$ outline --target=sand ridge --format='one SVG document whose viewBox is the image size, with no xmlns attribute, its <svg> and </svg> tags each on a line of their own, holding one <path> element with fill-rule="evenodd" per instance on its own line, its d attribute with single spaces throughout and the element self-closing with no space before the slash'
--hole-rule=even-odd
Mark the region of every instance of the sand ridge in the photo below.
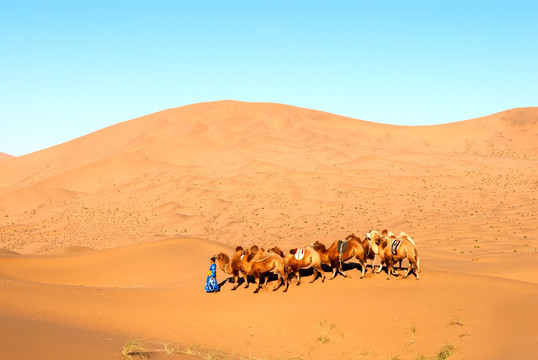
<svg viewBox="0 0 538 360">
<path fill-rule="evenodd" d="M 140 337 L 158 348 L 160 340 L 217 352 L 221 358 L 315 359 L 370 358 L 431 358 L 448 342 L 456 347 L 451 359 L 529 359 L 537 357 L 536 314 L 528 312 L 538 300 L 538 218 L 538 146 L 538 108 L 514 109 L 480 118 L 433 126 L 408 127 L 379 124 L 280 104 L 221 101 L 170 109 L 118 124 L 57 146 L 20 157 L 8 157 L 0 162 L 0 288 L 1 348 L 8 348 L 11 359 L 22 359 L 37 353 L 17 350 L 23 333 L 36 340 L 48 333 L 50 358 L 115 358 L 128 337 Z M 272 284 L 255 296 L 251 288 L 232 291 L 227 283 L 219 294 L 204 294 L 203 289 L 209 257 L 221 251 L 231 254 L 236 245 L 300 247 L 318 240 L 328 245 L 354 232 L 361 237 L 372 228 L 407 232 L 417 241 L 422 269 L 421 280 L 395 278 L 389 281 L 370 272 L 360 281 L 356 268 L 349 269 L 350 278 L 309 284 L 307 275 L 299 288 L 292 284 L 288 293 L 270 291 Z M 77 347 L 68 333 L 84 339 Z M 24 330 L 36 323 L 35 331 Z"/>
</svg>

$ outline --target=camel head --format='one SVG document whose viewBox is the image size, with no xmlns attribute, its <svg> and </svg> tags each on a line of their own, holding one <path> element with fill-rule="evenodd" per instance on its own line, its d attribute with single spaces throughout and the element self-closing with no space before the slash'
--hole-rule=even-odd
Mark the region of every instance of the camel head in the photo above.
<svg viewBox="0 0 538 360">
<path fill-rule="evenodd" d="M 242 251 L 243 249 L 243 247 L 241 246 L 237 246 L 235 250 L 235 252 Z"/>
<path fill-rule="evenodd" d="M 375 244 L 381 249 L 383 249 L 387 246 L 390 239 L 387 235 L 380 235 L 382 236 L 378 236 L 375 240 Z"/>
<path fill-rule="evenodd" d="M 375 230 L 372 230 L 366 234 L 365 237 L 369 243 L 373 241 L 375 242 L 377 238 L 381 237 L 380 236 L 379 232 Z"/>
<path fill-rule="evenodd" d="M 222 252 L 214 256 L 217 260 L 222 260 L 226 262 L 229 260 L 228 254 L 227 256 L 226 254 Z"/>
<path fill-rule="evenodd" d="M 255 245 L 250 248 L 251 249 L 246 249 L 242 250 L 242 260 L 244 256 L 245 257 L 247 262 L 250 262 L 259 250 L 259 248 Z M 253 251 L 254 250 L 256 251 Z"/>
<path fill-rule="evenodd" d="M 326 249 L 325 245 L 318 241 L 316 241 L 310 245 L 314 250 L 319 251 L 317 250 L 325 251 Z"/>
</svg>

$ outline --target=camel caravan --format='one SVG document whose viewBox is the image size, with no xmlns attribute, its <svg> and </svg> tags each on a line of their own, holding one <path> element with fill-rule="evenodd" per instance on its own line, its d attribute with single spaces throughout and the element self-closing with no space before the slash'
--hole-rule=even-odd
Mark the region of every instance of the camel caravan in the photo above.
<svg viewBox="0 0 538 360">
<path fill-rule="evenodd" d="M 280 287 L 284 287 L 284 293 L 288 290 L 290 279 L 294 276 L 297 280 L 296 285 L 300 285 L 301 280 L 300 269 L 312 269 L 313 275 L 312 283 L 320 277 L 325 282 L 325 272 L 322 267 L 323 263 L 329 267 L 332 273 L 331 280 L 339 274 L 344 277 L 348 277 L 343 268 L 343 264 L 354 258 L 358 261 L 361 269 L 361 279 L 364 278 L 367 268 L 367 262 L 371 259 L 371 268 L 373 273 L 380 273 L 385 267 L 388 281 L 392 276 L 399 276 L 395 269 L 395 264 L 399 262 L 399 270 L 402 270 L 402 261 L 407 259 L 408 263 L 407 271 L 402 278 L 407 278 L 412 272 L 419 279 L 419 268 L 420 262 L 416 245 L 413 239 L 403 232 L 397 237 L 391 232 L 386 230 L 379 232 L 371 229 L 362 240 L 354 234 L 348 235 L 344 240 L 336 241 L 328 248 L 322 243 L 317 241 L 300 249 L 291 249 L 287 255 L 277 246 L 266 250 L 255 245 L 246 249 L 240 246 L 236 248 L 234 253 L 230 256 L 222 252 L 214 257 L 221 271 L 225 274 L 226 279 L 223 283 L 230 281 L 234 284 L 232 290 L 236 290 L 243 282 L 245 288 L 249 288 L 249 275 L 257 285 L 254 294 L 258 292 L 271 278 L 276 276 L 277 283 L 272 290 L 277 291 Z M 375 268 L 377 258 L 381 259 L 376 272 Z"/>
</svg>

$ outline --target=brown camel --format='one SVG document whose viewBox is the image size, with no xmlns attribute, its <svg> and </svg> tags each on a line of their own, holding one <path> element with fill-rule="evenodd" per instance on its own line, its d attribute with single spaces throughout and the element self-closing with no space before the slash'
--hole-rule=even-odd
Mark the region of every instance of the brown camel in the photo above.
<svg viewBox="0 0 538 360">
<path fill-rule="evenodd" d="M 286 266 L 282 257 L 275 253 L 268 253 L 260 249 L 256 246 L 254 246 L 249 249 L 243 250 L 243 256 L 241 262 L 241 268 L 245 275 L 253 275 L 257 281 L 258 285 L 254 293 L 258 292 L 262 286 L 261 281 L 261 275 L 268 272 L 277 271 L 279 284 L 272 290 L 275 291 L 284 283 L 285 287 L 284 292 L 286 292 L 289 284 L 287 280 L 287 275 Z"/>
<path fill-rule="evenodd" d="M 300 285 L 301 278 L 299 270 L 308 268 L 312 267 L 314 271 L 314 279 L 309 282 L 313 283 L 320 275 L 323 283 L 325 279 L 325 275 L 323 270 L 321 267 L 321 259 L 319 253 L 309 246 L 307 246 L 303 249 L 304 251 L 303 255 L 298 261 L 296 254 L 300 249 L 291 249 L 289 254 L 285 255 L 280 248 L 276 247 L 269 249 L 269 252 L 273 252 L 279 254 L 283 258 L 286 265 L 288 269 L 288 277 L 292 271 L 298 280 L 296 285 Z M 289 283 L 289 277 L 288 280 Z"/>
<path fill-rule="evenodd" d="M 357 236 L 353 233 L 352 233 L 345 238 L 346 241 L 353 240 L 355 240 L 361 244 L 364 249 L 365 253 L 365 262 L 366 266 L 369 259 L 372 260 L 372 271 L 374 271 L 376 257 L 377 253 L 373 250 L 367 238 L 363 240 L 362 240 Z"/>
<path fill-rule="evenodd" d="M 387 266 L 387 280 L 389 280 L 393 270 L 394 264 L 406 258 L 409 262 L 408 272 L 404 276 L 405 279 L 413 270 L 417 279 L 419 279 L 419 263 L 418 252 L 414 244 L 406 235 L 402 236 L 400 245 L 395 249 L 393 249 L 393 245 L 395 245 L 396 237 L 392 238 L 387 234 L 376 238 L 375 242 L 378 248 L 379 254 L 382 260 Z M 392 252 L 395 250 L 395 253 Z"/>
<path fill-rule="evenodd" d="M 235 251 L 230 260 L 229 256 L 222 252 L 215 256 L 220 268 L 229 278 L 233 278 L 234 286 L 231 290 L 236 290 L 239 285 L 239 278 L 240 272 L 244 280 L 247 281 L 246 275 L 242 272 L 241 265 L 241 257 L 243 249 L 241 246 L 238 246 Z"/>
<path fill-rule="evenodd" d="M 366 261 L 367 253 L 362 245 L 357 240 L 351 239 L 344 241 L 336 241 L 327 249 L 324 244 L 317 241 L 311 245 L 313 249 L 317 251 L 320 255 L 321 261 L 323 263 L 330 264 L 332 269 L 332 276 L 331 280 L 335 278 L 337 271 L 345 277 L 347 277 L 342 268 L 342 263 L 350 259 L 355 256 L 361 265 L 362 269 L 361 276 L 363 279 L 366 268 Z"/>
</svg>

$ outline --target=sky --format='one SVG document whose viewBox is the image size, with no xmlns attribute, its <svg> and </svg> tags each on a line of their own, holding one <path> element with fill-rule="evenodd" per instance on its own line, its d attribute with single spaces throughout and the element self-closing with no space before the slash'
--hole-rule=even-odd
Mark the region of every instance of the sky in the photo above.
<svg viewBox="0 0 538 360">
<path fill-rule="evenodd" d="M 373 0 L 369 1 L 317 0 L 256 0 L 96 1 L 0 0 L 0 152 L 19 156 L 71 140 L 114 124 L 166 109 L 201 102 L 229 99 L 242 101 L 282 103 L 375 122 L 403 125 L 429 125 L 465 120 L 517 107 L 538 106 L 538 1 L 498 0 Z"/>
</svg>

